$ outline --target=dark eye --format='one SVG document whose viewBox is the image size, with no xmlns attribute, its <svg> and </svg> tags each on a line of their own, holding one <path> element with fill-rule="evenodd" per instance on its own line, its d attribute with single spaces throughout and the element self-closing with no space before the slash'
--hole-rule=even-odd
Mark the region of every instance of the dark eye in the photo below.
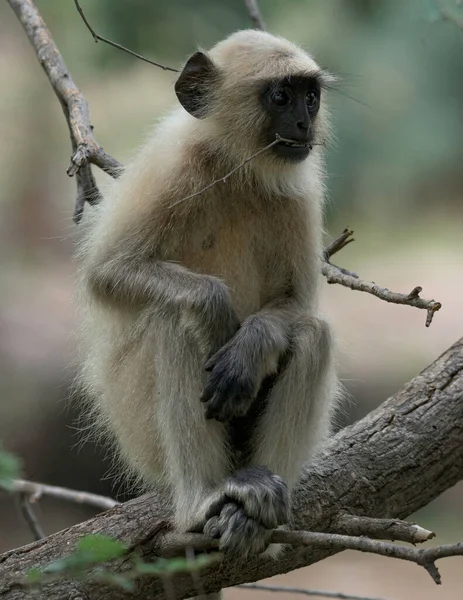
<svg viewBox="0 0 463 600">
<path fill-rule="evenodd" d="M 273 104 L 280 107 L 285 106 L 290 102 L 290 97 L 288 93 L 283 89 L 277 89 L 270 92 L 270 98 Z"/>
<path fill-rule="evenodd" d="M 319 105 L 319 97 L 316 91 L 309 91 L 306 97 L 306 102 L 308 109 L 313 111 L 317 109 Z"/>
</svg>

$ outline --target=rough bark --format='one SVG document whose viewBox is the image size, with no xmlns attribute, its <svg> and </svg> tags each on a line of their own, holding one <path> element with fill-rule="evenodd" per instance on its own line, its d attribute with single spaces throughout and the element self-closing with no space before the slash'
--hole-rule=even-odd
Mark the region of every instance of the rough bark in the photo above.
<svg viewBox="0 0 463 600">
<path fill-rule="evenodd" d="M 336 527 L 341 511 L 373 517 L 404 517 L 416 511 L 463 478 L 463 338 L 395 395 L 362 420 L 340 432 L 307 469 L 294 495 L 295 528 L 317 531 L 340 530 Z M 24 590 L 17 582 L 27 570 L 69 554 L 78 538 L 86 534 L 99 532 L 114 536 L 138 551 L 145 559 L 168 555 L 178 540 L 169 531 L 169 502 L 161 490 L 117 507 L 94 518 L 35 543 L 0 555 L 0 600 L 19 600 L 29 596 L 31 590 Z M 326 557 L 331 551 L 310 548 L 289 550 L 281 560 L 272 562 L 255 559 L 239 562 L 226 560 L 201 573 L 203 590 L 210 592 L 228 586 L 257 580 L 314 563 Z M 51 600 L 66 598 L 93 600 L 122 600 L 135 597 L 120 590 L 85 582 L 55 581 L 36 590 L 33 597 Z M 191 575 L 182 575 L 170 583 L 168 594 L 162 581 L 150 578 L 139 579 L 136 595 L 137 599 L 167 598 L 182 598 L 198 593 Z M 113 569 L 124 569 L 124 560 L 113 564 Z"/>
</svg>

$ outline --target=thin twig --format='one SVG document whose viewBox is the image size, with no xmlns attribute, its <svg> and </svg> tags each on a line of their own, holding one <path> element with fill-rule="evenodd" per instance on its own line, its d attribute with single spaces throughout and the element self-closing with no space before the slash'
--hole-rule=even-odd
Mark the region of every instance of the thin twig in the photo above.
<svg viewBox="0 0 463 600">
<path fill-rule="evenodd" d="M 355 238 L 352 237 L 354 232 L 347 227 L 342 233 L 329 244 L 324 250 L 324 259 L 328 262 L 333 255 L 341 250 L 350 243 L 354 242 Z"/>
<path fill-rule="evenodd" d="M 39 540 L 44 538 L 46 536 L 41 526 L 37 517 L 34 512 L 32 507 L 30 504 L 28 495 L 25 493 L 18 493 L 18 502 L 20 510 L 33 535 L 35 540 Z"/>
<path fill-rule="evenodd" d="M 90 164 L 94 164 L 113 177 L 117 177 L 122 171 L 122 165 L 116 160 L 104 151 L 94 138 L 89 113 L 88 105 L 85 99 L 73 81 L 67 68 L 50 33 L 37 8 L 32 0 L 7 0 L 20 21 L 53 88 L 61 104 L 70 132 L 73 153 L 71 157 L 71 163 L 67 170 L 69 176 L 76 176 L 78 192 L 75 213 L 75 218 L 79 218 L 82 212 L 82 207 L 85 201 L 94 201 L 98 196 L 98 191 L 91 173 Z"/>
<path fill-rule="evenodd" d="M 255 28 L 259 29 L 264 30 L 266 29 L 260 11 L 257 0 L 245 0 L 245 4 L 250 16 Z"/>
<path fill-rule="evenodd" d="M 284 142 L 294 143 L 294 140 L 283 138 L 276 134 L 276 139 L 250 156 L 222 177 L 214 180 L 209 184 L 196 192 L 184 197 L 170 205 L 170 208 L 174 207 L 184 202 L 202 194 L 217 184 L 225 181 L 232 175 L 258 156 L 272 147 L 279 143 Z"/>
<path fill-rule="evenodd" d="M 112 498 L 86 492 L 78 491 L 62 487 L 38 483 L 20 479 L 15 479 L 13 483 L 12 491 L 29 495 L 32 501 L 36 501 L 43 495 L 51 496 L 66 501 L 93 506 L 102 510 L 108 510 L 120 504 Z"/>
<path fill-rule="evenodd" d="M 441 576 L 435 564 L 438 559 L 454 556 L 463 556 L 463 543 L 449 544 L 426 549 L 422 548 L 409 547 L 365 537 L 344 535 L 335 533 L 327 533 L 303 531 L 292 531 L 274 530 L 269 542 L 299 546 L 315 546 L 332 550 L 352 550 L 405 560 L 416 564 L 425 568 L 436 584 L 441 584 Z M 184 555 L 185 546 L 190 546 L 199 552 L 219 547 L 220 540 L 211 539 L 202 534 L 182 534 L 168 533 L 169 555 Z"/>
<path fill-rule="evenodd" d="M 123 51 L 137 58 L 150 64 L 160 68 L 166 71 L 179 72 L 179 70 L 174 68 L 169 67 L 153 61 L 127 48 L 104 37 L 96 33 L 86 17 L 82 8 L 78 0 L 74 0 L 75 5 L 83 21 L 87 28 L 90 32 L 93 37 L 95 42 L 101 41 L 107 44 Z"/>
<path fill-rule="evenodd" d="M 436 312 L 441 309 L 442 304 L 434 300 L 427 300 L 420 297 L 421 287 L 417 286 L 411 290 L 408 294 L 393 292 L 376 284 L 376 283 L 360 279 L 358 275 L 347 270 L 332 264 L 329 259 L 335 253 L 354 240 L 352 231 L 346 228 L 341 235 L 328 245 L 324 252 L 324 259 L 321 267 L 322 273 L 330 284 L 338 284 L 356 291 L 366 292 L 375 296 L 387 302 L 397 304 L 406 305 L 426 310 L 427 314 L 425 325 L 429 327 Z"/>
<path fill-rule="evenodd" d="M 309 589 L 293 587 L 269 585 L 265 584 L 242 584 L 234 587 L 239 588 L 261 591 L 283 593 L 291 593 L 314 597 L 330 598 L 340 600 L 382 600 L 381 598 L 353 595 L 340 592 L 335 592 Z"/>
</svg>

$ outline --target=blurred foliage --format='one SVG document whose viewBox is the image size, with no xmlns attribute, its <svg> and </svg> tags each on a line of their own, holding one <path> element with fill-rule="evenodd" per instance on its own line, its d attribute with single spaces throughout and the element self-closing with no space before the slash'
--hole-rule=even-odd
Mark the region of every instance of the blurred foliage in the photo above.
<svg viewBox="0 0 463 600">
<path fill-rule="evenodd" d="M 329 154 L 329 170 L 336 175 L 331 179 L 331 195 L 336 202 L 382 220 L 394 211 L 400 213 L 414 211 L 435 202 L 436 193 L 449 196 L 451 203 L 462 182 L 461 162 L 463 157 L 461 108 L 463 96 L 463 35 L 456 25 L 442 19 L 439 6 L 444 6 L 457 17 L 463 16 L 463 8 L 452 0 L 376 0 L 265 0 L 260 6 L 271 32 L 284 35 L 310 49 L 323 65 L 341 76 L 341 84 L 331 96 L 339 144 Z M 82 7 L 97 32 L 153 59 L 175 67 L 199 45 L 207 48 L 234 30 L 251 26 L 243 1 L 230 0 L 177 0 L 170 2 L 155 0 L 81 0 Z M 80 60 L 82 69 L 108 73 L 107 69 L 126 69 L 136 59 L 102 43 L 95 45 L 80 19 L 72 1 L 41 0 L 40 7 L 48 23 L 55 29 L 58 42 L 65 41 L 71 61 Z"/>
<path fill-rule="evenodd" d="M 77 543 L 74 552 L 65 558 L 52 562 L 42 570 L 34 568 L 29 571 L 26 578 L 26 585 L 34 586 L 49 582 L 62 577 L 75 580 L 84 579 L 119 587 L 129 592 L 135 591 L 135 580 L 142 576 L 150 576 L 155 577 L 170 576 L 176 573 L 197 571 L 217 560 L 217 554 L 201 555 L 191 559 L 183 558 L 159 559 L 154 562 L 145 562 L 132 553 L 127 569 L 120 573 L 114 573 L 109 568 L 105 568 L 103 564 L 122 557 L 130 552 L 127 546 L 118 540 L 102 534 L 94 534 L 82 537 Z"/>
<path fill-rule="evenodd" d="M 15 456 L 3 450 L 0 445 L 0 488 L 8 491 L 12 489 L 12 483 L 14 479 L 20 476 L 21 472 L 21 464 L 19 459 Z"/>
</svg>

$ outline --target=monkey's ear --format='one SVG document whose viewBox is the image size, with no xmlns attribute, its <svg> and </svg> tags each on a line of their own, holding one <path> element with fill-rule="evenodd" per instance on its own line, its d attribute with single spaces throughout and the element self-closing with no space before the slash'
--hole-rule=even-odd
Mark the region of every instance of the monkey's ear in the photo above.
<svg viewBox="0 0 463 600">
<path fill-rule="evenodd" d="M 201 119 L 207 117 L 210 93 L 218 77 L 217 68 L 209 57 L 202 52 L 198 51 L 190 57 L 183 69 L 175 85 L 175 92 L 180 103 L 186 111 L 195 117 Z"/>
</svg>

